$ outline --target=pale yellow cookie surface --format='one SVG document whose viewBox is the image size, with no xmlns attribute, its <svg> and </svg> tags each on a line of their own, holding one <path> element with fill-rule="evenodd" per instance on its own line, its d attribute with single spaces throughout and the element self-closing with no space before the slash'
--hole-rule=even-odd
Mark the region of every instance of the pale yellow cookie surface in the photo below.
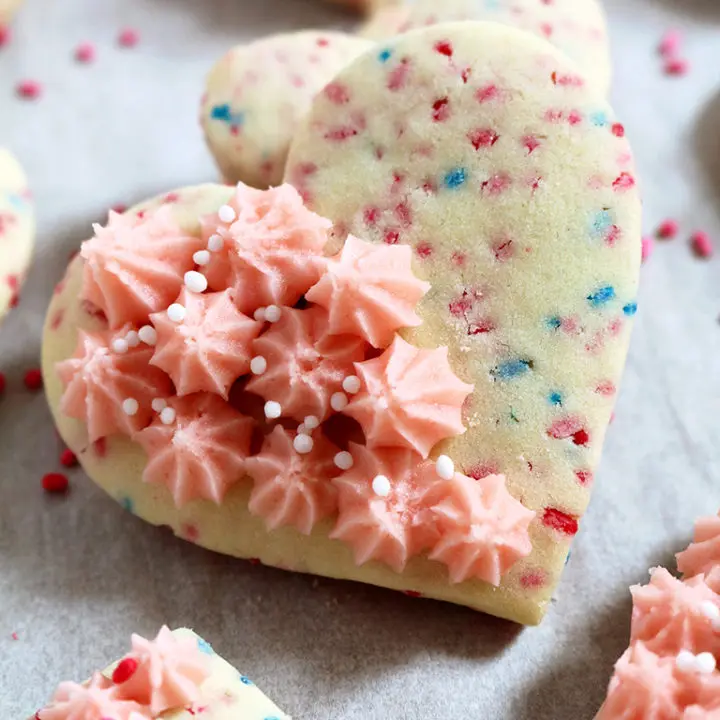
<svg viewBox="0 0 720 720">
<path fill-rule="evenodd" d="M 16 11 L 22 3 L 22 0 L 0 0 L 0 25 L 8 23 L 12 18 Z"/>
</svg>

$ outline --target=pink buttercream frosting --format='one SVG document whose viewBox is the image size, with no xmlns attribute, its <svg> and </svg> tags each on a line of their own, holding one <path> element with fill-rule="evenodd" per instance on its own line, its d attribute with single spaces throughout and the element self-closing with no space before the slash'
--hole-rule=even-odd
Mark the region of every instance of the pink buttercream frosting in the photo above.
<svg viewBox="0 0 720 720">
<path fill-rule="evenodd" d="M 283 308 L 281 318 L 252 344 L 254 355 L 264 357 L 268 367 L 263 373 L 252 378 L 246 389 L 261 396 L 267 401 L 280 402 L 283 416 L 293 418 L 301 422 L 307 415 L 313 415 L 322 421 L 331 411 L 330 401 L 333 394 L 342 391 L 343 378 L 354 374 L 353 362 L 363 359 L 366 345 L 362 339 L 352 336 L 327 336 L 327 315 L 323 309 L 315 307 L 303 310 Z"/>
<path fill-rule="evenodd" d="M 438 537 L 424 498 L 437 479 L 433 463 L 424 460 L 412 450 L 382 448 L 372 451 L 363 446 L 351 444 L 350 451 L 354 462 L 353 467 L 334 480 L 338 493 L 339 512 L 337 522 L 330 537 L 347 543 L 352 547 L 357 564 L 363 564 L 371 560 L 383 561 L 397 572 L 402 572 L 409 559 L 431 546 Z M 388 495 L 379 495 L 373 482 L 379 475 L 389 481 Z"/>
<path fill-rule="evenodd" d="M 678 569 L 687 577 L 703 573 L 714 578 L 713 586 L 716 591 L 720 591 L 720 584 L 718 580 L 718 568 L 720 568 L 720 516 L 711 516 L 698 519 L 695 525 L 694 540 L 687 549 L 677 554 L 677 561 Z"/>
<path fill-rule="evenodd" d="M 422 322 L 415 312 L 418 302 L 430 288 L 429 284 L 415 277 L 411 269 L 412 249 L 406 245 L 375 245 L 349 235 L 340 254 L 328 262 L 327 270 L 316 284 L 306 294 L 307 300 L 325 307 L 329 314 L 329 331 L 334 334 L 353 334 L 364 338 L 376 348 L 386 348 L 392 341 L 395 333 L 399 328 L 419 326 Z"/>
<path fill-rule="evenodd" d="M 60 402 L 60 410 L 66 415 L 86 422 L 90 442 L 115 433 L 131 435 L 149 424 L 152 418 L 151 400 L 159 397 L 164 398 L 172 392 L 172 384 L 163 372 L 149 365 L 153 350 L 142 344 L 128 348 L 123 352 L 116 352 L 113 348 L 113 341 L 118 340 L 123 341 L 131 327 L 127 326 L 119 332 L 108 331 L 97 333 L 79 331 L 77 348 L 73 357 L 57 364 L 56 369 L 65 389 Z M 128 414 L 123 408 L 124 401 L 129 399 L 137 401 L 137 408 L 134 414 Z"/>
<path fill-rule="evenodd" d="M 149 708 L 154 716 L 169 710 L 179 709 L 198 700 L 200 695 L 200 687 L 209 675 L 209 660 L 199 649 L 196 641 L 190 637 L 177 637 L 164 625 L 154 640 L 148 640 L 136 634 L 132 635 L 132 652 L 125 657 L 134 660 L 137 664 L 135 671 L 126 679 L 115 687 L 118 697 L 136 702 Z"/>
<path fill-rule="evenodd" d="M 527 528 L 535 516 L 534 512 L 526 508 L 508 492 L 503 475 L 490 475 L 476 480 L 456 472 L 452 479 L 442 482 L 432 493 L 431 511 L 441 535 L 428 557 L 447 564 L 451 582 L 458 583 L 475 577 L 497 586 L 508 569 L 520 559 L 529 555 L 533 548 Z"/>
<path fill-rule="evenodd" d="M 150 318 L 157 331 L 157 343 L 151 363 L 168 373 L 172 379 L 179 396 L 202 391 L 215 393 L 226 399 L 232 383 L 249 370 L 251 355 L 251 342 L 261 331 L 263 325 L 238 311 L 233 302 L 231 291 L 201 294 L 184 290 L 176 302 L 185 307 L 186 313 L 182 322 L 173 322 L 166 311 L 153 314 Z"/>
<path fill-rule="evenodd" d="M 441 347 L 434 350 L 418 349 L 397 336 L 389 348 L 378 357 L 355 365 L 357 373 L 363 381 L 363 387 L 344 411 L 358 421 L 363 429 L 369 447 L 408 447 L 426 458 L 435 444 L 444 439 L 461 434 L 465 431 L 462 419 L 462 405 L 474 387 L 461 381 L 453 372 L 449 364 L 447 347 Z"/>
<path fill-rule="evenodd" d="M 270 305 L 294 305 L 320 277 L 327 263 L 323 253 L 332 223 L 307 209 L 297 191 L 288 184 L 269 190 L 256 190 L 240 183 L 228 206 L 235 212 L 233 221 L 223 221 L 218 214 L 205 219 L 203 224 L 206 240 L 215 233 L 223 238 L 224 246 L 221 251 L 212 253 L 212 259 L 204 271 L 212 289 L 234 288 L 235 300 L 240 310 L 251 316 L 258 307 Z"/>
<path fill-rule="evenodd" d="M 203 247 L 203 239 L 185 234 L 173 219 L 171 208 L 164 206 L 143 216 L 110 212 L 107 226 L 94 225 L 95 236 L 82 244 L 81 255 L 85 261 L 81 298 L 90 301 L 105 313 L 111 328 L 116 328 L 128 323 L 143 324 L 150 313 L 165 309 L 179 294 L 185 272 L 194 268 L 193 253 Z"/>
<path fill-rule="evenodd" d="M 64 682 L 59 685 L 50 705 L 36 713 L 37 720 L 150 720 L 152 716 L 147 708 L 133 701 L 119 698 L 111 681 L 100 673 L 95 673 L 88 683 L 82 685 L 71 682 Z"/>
<path fill-rule="evenodd" d="M 293 526 L 306 535 L 310 533 L 317 522 L 334 513 L 337 507 L 337 492 L 330 480 L 340 472 L 332 460 L 339 449 L 326 440 L 320 433 L 314 433 L 312 450 L 306 454 L 300 454 L 293 447 L 294 435 L 280 426 L 276 426 L 271 434 L 266 437 L 260 453 L 246 461 L 246 473 L 253 479 L 254 484 L 249 503 L 250 512 L 264 518 L 270 531 L 284 526 Z"/>
<path fill-rule="evenodd" d="M 230 487 L 243 478 L 255 421 L 242 415 L 217 396 L 205 392 L 169 400 L 168 407 L 172 413 L 171 421 L 165 425 L 160 415 L 151 425 L 134 436 L 148 454 L 148 462 L 142 475 L 145 482 L 164 485 L 170 490 L 178 507 L 194 499 L 209 499 L 219 504 Z"/>
<path fill-rule="evenodd" d="M 633 599 L 633 609 L 631 631 L 631 643 L 641 640 L 646 647 L 659 655 L 676 654 L 682 650 L 689 650 L 695 654 L 720 650 L 720 640 L 713 630 L 711 621 L 703 611 L 703 604 L 707 602 L 720 608 L 720 599 L 707 585 L 701 576 L 684 582 L 674 578 L 665 568 L 655 568 L 652 572 L 650 584 L 631 588 Z"/>
</svg>

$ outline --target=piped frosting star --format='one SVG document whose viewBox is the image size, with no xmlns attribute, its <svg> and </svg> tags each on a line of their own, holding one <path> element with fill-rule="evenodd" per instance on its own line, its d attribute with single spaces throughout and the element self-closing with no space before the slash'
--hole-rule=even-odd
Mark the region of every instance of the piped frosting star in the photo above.
<svg viewBox="0 0 720 720">
<path fill-rule="evenodd" d="M 415 312 L 418 302 L 430 288 L 430 284 L 417 279 L 411 269 L 412 249 L 406 245 L 375 245 L 349 235 L 340 254 L 328 262 L 327 270 L 316 284 L 305 294 L 308 301 L 322 305 L 329 313 L 329 332 L 336 334 L 353 334 L 364 338 L 376 348 L 385 348 L 392 342 L 395 332 L 400 328 L 417 326 L 422 322 Z"/>
<path fill-rule="evenodd" d="M 463 382 L 453 373 L 449 365 L 446 346 L 432 350 L 415 348 L 397 335 L 390 347 L 377 358 L 355 364 L 356 371 L 362 381 L 362 388 L 354 397 L 344 412 L 358 421 L 364 430 L 368 447 L 408 447 L 426 458 L 434 445 L 441 440 L 464 433 L 465 429 L 461 415 L 463 403 L 474 387 Z"/>
<path fill-rule="evenodd" d="M 202 294 L 184 290 L 176 302 L 186 310 L 182 321 L 176 322 L 170 318 L 167 311 L 153 314 L 150 318 L 157 332 L 157 342 L 151 363 L 167 372 L 173 380 L 179 396 L 201 391 L 214 392 L 227 400 L 229 390 L 234 381 L 250 369 L 251 342 L 261 331 L 262 325 L 238 311 L 233 302 L 231 291 Z"/>
<path fill-rule="evenodd" d="M 198 393 L 180 398 L 172 399 L 151 425 L 134 436 L 148 454 L 148 461 L 143 474 L 143 481 L 168 487 L 178 508 L 193 499 L 208 499 L 220 504 L 229 488 L 244 477 L 245 461 L 249 453 L 254 421 L 240 414 L 217 396 L 206 393 Z"/>
<path fill-rule="evenodd" d="M 696 523 L 693 543 L 685 550 L 677 554 L 677 567 L 687 577 L 705 573 L 711 585 L 716 592 L 720 592 L 720 516 L 701 517 Z"/>
<path fill-rule="evenodd" d="M 94 225 L 94 238 L 82 243 L 81 254 L 85 261 L 81 298 L 94 304 L 104 312 L 111 328 L 117 328 L 127 323 L 144 324 L 149 314 L 166 308 L 180 292 L 185 272 L 194 268 L 193 254 L 204 246 L 201 238 L 184 233 L 174 220 L 170 207 L 164 206 L 157 210 L 147 212 L 142 218 L 132 214 L 118 214 L 110 211 L 107 226 Z"/>
<path fill-rule="evenodd" d="M 432 490 L 426 501 L 433 503 L 430 509 L 441 535 L 428 557 L 447 564 L 451 582 L 458 583 L 475 577 L 496 586 L 500 584 L 502 576 L 517 560 L 530 554 L 532 547 L 528 532 L 528 526 L 535 516 L 534 512 L 526 508 L 506 490 L 504 475 L 492 475 L 476 480 L 455 472 L 453 477 Z"/>
<path fill-rule="evenodd" d="M 293 443 L 295 436 L 280 426 L 276 426 L 271 434 L 265 438 L 261 453 L 246 460 L 246 473 L 253 479 L 254 484 L 249 503 L 250 512 L 266 519 L 267 528 L 271 530 L 284 526 L 293 526 L 306 536 L 310 533 L 317 522 L 335 512 L 337 505 L 337 492 L 330 480 L 340 472 L 332 460 L 339 450 L 318 433 L 309 440 L 310 452 L 297 452 Z"/>
</svg>

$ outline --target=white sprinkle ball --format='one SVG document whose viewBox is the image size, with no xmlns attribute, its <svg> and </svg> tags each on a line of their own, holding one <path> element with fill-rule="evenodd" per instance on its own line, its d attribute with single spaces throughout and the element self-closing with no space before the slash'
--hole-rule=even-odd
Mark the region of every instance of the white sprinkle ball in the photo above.
<svg viewBox="0 0 720 720">
<path fill-rule="evenodd" d="M 253 316 L 256 321 L 259 322 L 264 322 L 266 319 L 265 312 L 265 308 L 263 307 L 259 307 L 261 308 L 256 309 Z"/>
<path fill-rule="evenodd" d="M 208 286 L 207 278 L 202 274 L 193 270 L 185 273 L 184 278 L 184 283 L 187 289 L 191 291 L 191 292 L 200 293 L 204 292 Z"/>
<path fill-rule="evenodd" d="M 214 234 L 209 237 L 207 245 L 208 250 L 212 252 L 217 252 L 221 250 L 224 246 L 224 242 L 223 237 L 217 234 Z"/>
<path fill-rule="evenodd" d="M 250 366 L 251 372 L 255 375 L 261 375 L 266 372 L 267 368 L 267 363 L 266 359 L 262 356 L 256 356 L 251 359 Z"/>
<path fill-rule="evenodd" d="M 340 392 L 336 392 L 331 396 L 330 403 L 332 409 L 338 412 L 340 412 L 346 408 L 348 404 L 348 398 L 344 393 Z"/>
<path fill-rule="evenodd" d="M 311 452 L 313 448 L 314 443 L 312 438 L 308 435 L 304 434 L 297 434 L 293 441 L 293 446 L 296 451 L 300 454 L 307 454 Z"/>
<path fill-rule="evenodd" d="M 675 662 L 677 669 L 683 672 L 692 672 L 695 668 L 695 657 L 693 653 L 686 650 L 681 650 L 678 654 Z"/>
<path fill-rule="evenodd" d="M 202 266 L 209 264 L 211 257 L 209 250 L 201 250 L 193 253 L 193 260 L 197 265 Z"/>
<path fill-rule="evenodd" d="M 170 407 L 165 407 L 160 414 L 160 419 L 163 424 L 168 425 L 172 424 L 176 418 L 176 413 L 174 409 Z"/>
<path fill-rule="evenodd" d="M 139 329 L 138 334 L 140 340 L 144 343 L 150 346 L 154 346 L 157 341 L 157 333 L 154 327 L 150 325 L 145 325 Z"/>
<path fill-rule="evenodd" d="M 437 474 L 441 479 L 450 480 L 454 477 L 455 469 L 452 459 L 446 455 L 442 455 L 437 458 L 436 465 L 436 470 Z"/>
<path fill-rule="evenodd" d="M 118 338 L 113 340 L 111 345 L 112 349 L 115 353 L 122 354 L 127 352 L 129 347 L 126 339 L 122 338 Z"/>
<path fill-rule="evenodd" d="M 139 404 L 137 400 L 133 398 L 128 398 L 123 401 L 122 406 L 123 412 L 129 416 L 133 416 L 136 415 L 139 409 Z"/>
<path fill-rule="evenodd" d="M 714 655 L 709 652 L 703 652 L 695 656 L 695 665 L 697 672 L 704 674 L 710 674 L 714 672 L 716 668 L 716 661 Z"/>
<path fill-rule="evenodd" d="M 304 424 L 306 428 L 310 431 L 314 430 L 319 426 L 320 422 L 316 416 L 312 415 L 309 415 L 304 418 Z"/>
<path fill-rule="evenodd" d="M 273 401 L 266 402 L 264 407 L 264 411 L 266 418 L 271 419 L 275 419 L 279 418 L 282 414 L 282 409 L 280 403 Z"/>
<path fill-rule="evenodd" d="M 224 205 L 219 208 L 218 212 L 218 216 L 220 220 L 224 223 L 229 223 L 233 222 L 236 218 L 236 214 L 234 210 L 230 205 Z"/>
<path fill-rule="evenodd" d="M 353 467 L 354 461 L 352 455 L 346 451 L 342 451 L 337 453 L 334 457 L 334 464 L 340 469 L 344 471 L 348 470 Z"/>
<path fill-rule="evenodd" d="M 361 388 L 361 383 L 360 378 L 354 375 L 346 377 L 343 381 L 342 386 L 344 391 L 350 394 L 354 394 L 358 393 Z"/>
<path fill-rule="evenodd" d="M 140 342 L 139 332 L 132 330 L 127 333 L 125 337 L 125 341 L 130 349 L 138 346 Z"/>
<path fill-rule="evenodd" d="M 176 323 L 181 323 L 185 318 L 186 314 L 186 310 L 184 306 L 178 303 L 174 303 L 169 306 L 167 310 L 167 314 L 170 320 Z"/>
<path fill-rule="evenodd" d="M 279 321 L 281 317 L 281 308 L 275 305 L 270 305 L 265 309 L 264 314 L 265 320 L 271 323 L 274 323 Z"/>
<path fill-rule="evenodd" d="M 163 398 L 155 398 L 152 400 L 151 407 L 155 412 L 160 413 L 167 407 L 167 401 Z"/>
<path fill-rule="evenodd" d="M 383 497 L 387 497 L 390 493 L 391 488 L 389 479 L 383 475 L 377 475 L 372 482 L 372 487 L 374 492 L 379 496 Z"/>
</svg>

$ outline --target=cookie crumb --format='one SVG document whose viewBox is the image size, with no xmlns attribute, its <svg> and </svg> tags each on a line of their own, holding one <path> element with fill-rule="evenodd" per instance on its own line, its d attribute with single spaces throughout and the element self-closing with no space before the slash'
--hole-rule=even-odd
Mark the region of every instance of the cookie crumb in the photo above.
<svg viewBox="0 0 720 720">
<path fill-rule="evenodd" d="M 69 483 L 68 478 L 62 473 L 52 472 L 44 475 L 42 479 L 42 489 L 49 493 L 60 493 L 64 492 L 68 489 Z"/>
</svg>

